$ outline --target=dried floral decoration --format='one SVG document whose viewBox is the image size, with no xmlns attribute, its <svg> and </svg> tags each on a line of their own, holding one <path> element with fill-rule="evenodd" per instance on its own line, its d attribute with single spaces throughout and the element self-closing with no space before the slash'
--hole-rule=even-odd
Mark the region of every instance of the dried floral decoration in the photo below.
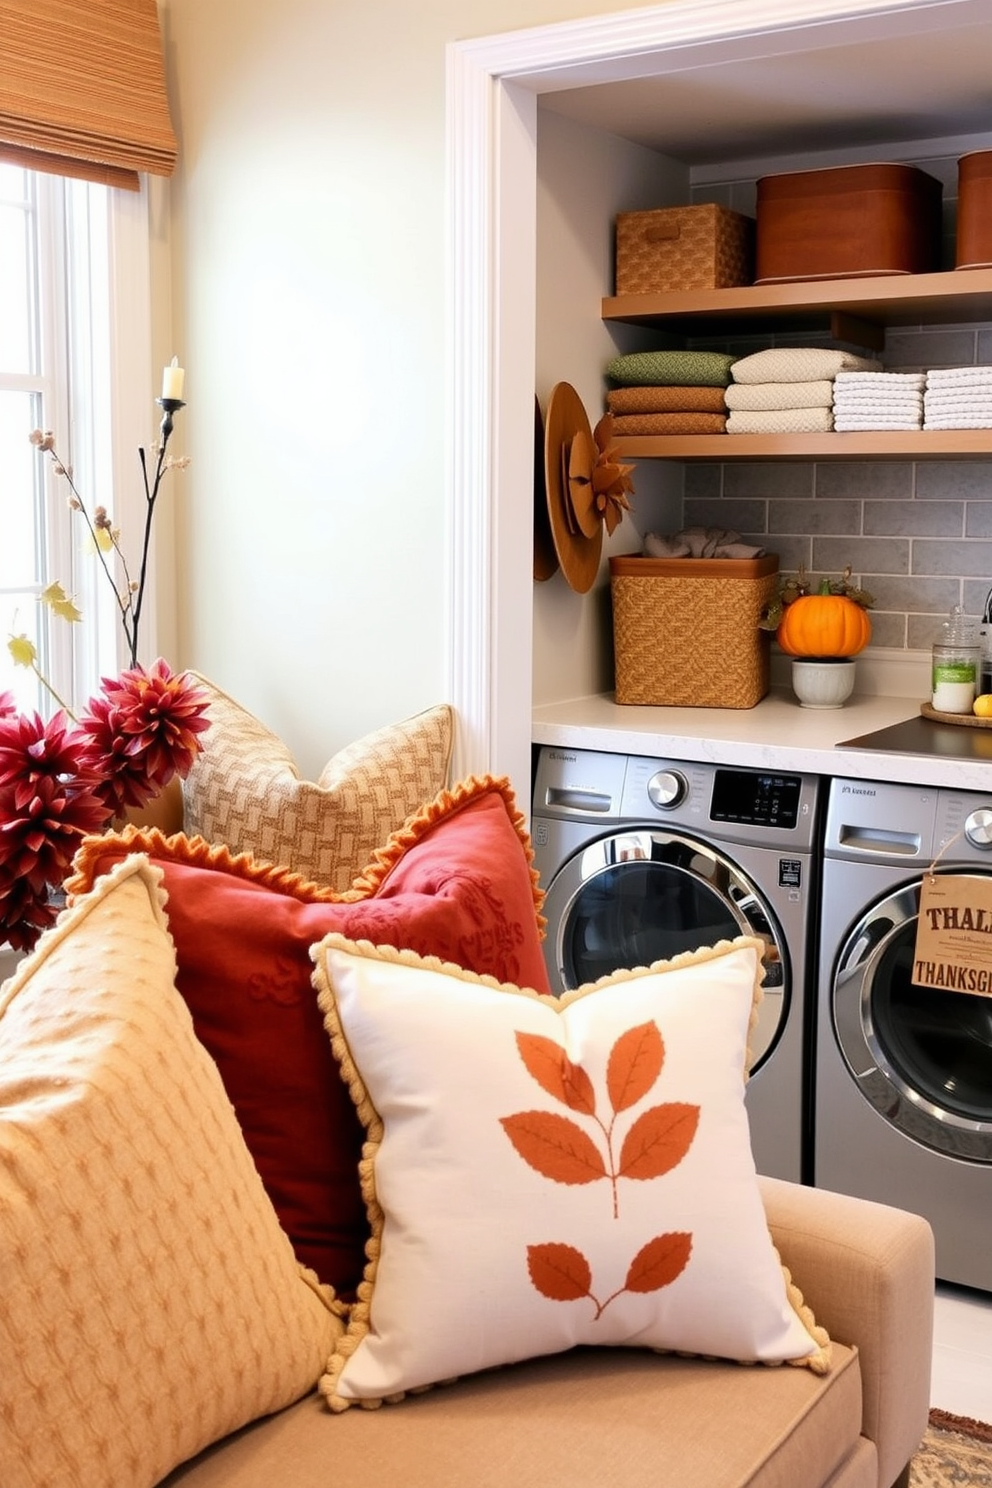
<svg viewBox="0 0 992 1488">
<path fill-rule="evenodd" d="M 621 463 L 618 446 L 613 445 L 613 416 L 607 412 L 592 430 L 588 416 L 576 389 L 566 382 L 555 384 L 548 401 L 544 434 L 544 493 L 552 545 L 566 583 L 578 593 L 586 593 L 593 586 L 600 564 L 604 534 L 613 535 L 630 505 L 633 465 Z M 554 572 L 554 565 L 541 567 L 545 578 Z"/>
<path fill-rule="evenodd" d="M 601 521 L 611 536 L 630 507 L 627 497 L 633 492 L 632 474 L 634 466 L 619 462 L 619 448 L 612 444 L 613 418 L 609 412 L 599 420 L 593 432 L 595 457 L 584 430 L 578 430 L 572 440 L 568 456 L 568 486 L 577 523 L 585 536 L 594 536 Z"/>
<path fill-rule="evenodd" d="M 826 576 L 815 580 L 808 574 L 805 564 L 800 564 L 796 574 L 783 576 L 780 580 L 778 591 L 767 607 L 759 622 L 759 627 L 764 630 L 776 631 L 781 623 L 785 609 L 798 599 L 818 595 L 828 595 L 844 597 L 866 610 L 872 608 L 875 601 L 871 593 L 852 582 L 852 569 L 849 564 L 837 580 Z"/>
<path fill-rule="evenodd" d="M 66 481 L 69 492 L 67 503 L 71 511 L 78 513 L 85 524 L 93 550 L 113 590 L 131 666 L 137 666 L 139 630 L 145 593 L 153 520 L 163 477 L 169 470 L 184 470 L 189 464 L 189 457 L 173 457 L 166 452 L 173 425 L 170 411 L 161 424 L 160 438 L 151 451 L 156 463 L 151 482 L 144 447 L 138 449 L 145 499 L 145 521 L 137 580 L 133 577 L 121 540 L 120 529 L 114 526 L 104 506 L 96 504 L 91 515 L 74 483 L 72 469 L 59 457 L 52 432 L 34 429 L 29 440 L 40 452 L 48 454 L 56 475 Z M 82 618 L 74 603 L 57 582 L 44 590 L 40 598 L 59 616 L 75 623 Z M 122 580 L 119 584 L 111 567 L 112 560 L 119 566 Z"/>
<path fill-rule="evenodd" d="M 0 942 L 27 951 L 57 916 L 54 891 L 62 884 L 83 836 L 102 831 L 129 807 L 141 807 L 157 796 L 174 775 L 185 776 L 201 747 L 199 736 L 208 726 L 206 698 L 186 674 L 174 674 L 161 658 L 150 669 L 136 668 L 124 671 L 118 679 L 102 679 L 101 690 L 77 721 L 60 708 L 46 723 L 38 713 L 18 714 L 11 693 L 0 694 Z"/>
<path fill-rule="evenodd" d="M 183 372 L 174 362 L 166 373 L 160 405 L 164 412 L 151 480 L 144 449 L 138 449 L 145 495 L 145 521 L 137 580 L 132 575 L 116 529 L 103 505 L 89 511 L 56 449 L 53 433 L 34 429 L 29 438 L 39 452 L 50 457 L 56 474 L 68 483 L 70 510 L 81 515 L 92 548 L 112 589 L 130 664 L 117 678 L 101 678 L 99 691 L 76 716 L 40 670 L 35 644 L 24 634 L 10 636 L 7 647 L 15 664 L 31 671 L 50 696 L 57 710 L 47 722 L 36 712 L 19 714 L 11 692 L 0 693 L 0 942 L 28 951 L 56 917 L 60 890 L 82 836 L 103 830 L 130 809 L 148 805 L 176 775 L 185 779 L 201 746 L 199 735 L 209 726 L 207 696 L 187 673 L 175 674 L 161 657 L 147 669 L 138 663 L 138 637 L 147 576 L 153 517 L 164 473 L 189 462 L 166 455 L 174 414 L 185 404 L 168 390 L 181 389 Z M 59 582 L 52 582 L 39 597 L 55 616 L 75 624 L 83 617 Z"/>
<path fill-rule="evenodd" d="M 517 1031 L 517 1050 L 528 1073 L 546 1093 L 572 1111 L 589 1119 L 597 1130 L 595 1137 L 575 1120 L 550 1111 L 532 1110 L 501 1117 L 501 1125 L 524 1162 L 549 1180 L 564 1184 L 589 1184 L 606 1178 L 611 1186 L 613 1219 L 619 1219 L 619 1179 L 646 1181 L 665 1176 L 685 1158 L 698 1129 L 699 1105 L 671 1101 L 649 1107 L 632 1121 L 616 1152 L 615 1133 L 617 1118 L 644 1100 L 662 1074 L 665 1052 L 661 1032 L 653 1021 L 633 1027 L 615 1040 L 607 1061 L 606 1088 L 610 1109 L 608 1120 L 599 1115 L 594 1083 L 582 1065 L 575 1063 L 553 1039 Z M 600 1301 L 593 1292 L 593 1272 L 583 1251 L 559 1241 L 528 1245 L 528 1271 L 534 1288 L 550 1300 L 566 1302 L 590 1299 L 597 1319 L 622 1292 L 650 1293 L 672 1283 L 687 1266 L 693 1245 L 691 1232 L 668 1232 L 653 1237 L 635 1254 L 628 1267 L 624 1286 Z"/>
</svg>

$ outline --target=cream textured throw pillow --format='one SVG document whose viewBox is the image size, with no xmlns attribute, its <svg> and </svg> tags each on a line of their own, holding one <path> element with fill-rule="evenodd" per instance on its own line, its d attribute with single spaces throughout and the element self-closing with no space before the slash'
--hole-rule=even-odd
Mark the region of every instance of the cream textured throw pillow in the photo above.
<svg viewBox="0 0 992 1488">
<path fill-rule="evenodd" d="M 315 783 L 301 779 L 294 759 L 283 742 L 247 710 L 205 678 L 192 673 L 209 698 L 210 729 L 202 736 L 203 747 L 184 785 L 185 832 L 283 866 L 323 886 L 344 892 L 369 864 L 374 853 L 405 820 L 447 785 L 453 733 L 452 710 L 443 704 L 401 722 L 378 729 L 332 756 Z"/>
<path fill-rule="evenodd" d="M 746 937 L 645 969 L 617 974 L 554 1000 L 404 952 L 328 935 L 312 952 L 319 998 L 332 1044 L 369 1136 L 360 1170 L 372 1231 L 365 1280 L 321 1387 L 332 1410 L 380 1402 L 454 1376 L 589 1344 L 641 1346 L 752 1361 L 803 1363 L 823 1372 L 830 1345 L 784 1273 L 772 1244 L 757 1184 L 743 1102 L 748 1032 L 761 988 L 760 942 Z"/>
<path fill-rule="evenodd" d="M 59 920 L 0 993 L 0 1481 L 5 1488 L 150 1488 L 179 1463 L 248 1421 L 287 1405 L 314 1386 L 342 1325 L 312 1277 L 298 1265 L 254 1168 L 215 1065 L 195 1038 L 189 1013 L 173 987 L 174 955 L 161 904 L 160 871 L 133 855 L 104 878 Z"/>
</svg>

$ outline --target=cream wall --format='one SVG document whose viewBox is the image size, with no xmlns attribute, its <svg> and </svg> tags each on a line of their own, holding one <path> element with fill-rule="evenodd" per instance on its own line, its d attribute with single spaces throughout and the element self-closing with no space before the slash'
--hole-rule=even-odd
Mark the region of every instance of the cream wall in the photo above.
<svg viewBox="0 0 992 1488">
<path fill-rule="evenodd" d="M 615 213 L 687 200 L 690 182 L 686 166 L 598 129 L 580 125 L 549 110 L 539 110 L 537 133 L 537 224 L 536 391 L 543 411 L 555 383 L 566 380 L 576 388 L 593 428 L 605 408 L 602 369 L 613 355 L 658 343 L 658 334 L 624 326 L 611 328 L 596 314 L 603 294 L 612 291 Z M 533 702 L 540 704 L 609 690 L 613 684 L 612 631 L 608 577 L 603 566 L 590 594 L 576 595 L 559 572 L 534 587 Z M 664 461 L 641 461 L 635 471 L 631 510 L 604 545 L 604 554 L 638 552 L 645 531 L 670 532 L 682 524 L 682 468 Z"/>
<path fill-rule="evenodd" d="M 182 161 L 170 187 L 171 283 L 158 288 L 171 302 L 173 344 L 187 367 L 185 449 L 193 458 L 176 506 L 179 589 L 178 663 L 200 668 L 252 708 L 287 739 L 306 771 L 315 771 L 331 751 L 369 729 L 427 706 L 445 696 L 447 657 L 443 403 L 445 362 L 444 283 L 445 45 L 453 40 L 640 7 L 582 0 L 369 0 L 363 4 L 313 0 L 164 0 L 162 10 L 173 113 Z"/>
</svg>

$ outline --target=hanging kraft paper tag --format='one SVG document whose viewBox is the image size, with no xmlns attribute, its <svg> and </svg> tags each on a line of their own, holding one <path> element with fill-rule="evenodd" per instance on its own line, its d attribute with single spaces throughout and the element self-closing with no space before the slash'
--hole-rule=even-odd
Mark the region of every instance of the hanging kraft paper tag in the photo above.
<svg viewBox="0 0 992 1488">
<path fill-rule="evenodd" d="M 915 985 L 992 997 L 992 879 L 974 876 L 936 875 L 928 873 L 922 878 L 912 980 Z"/>
</svg>

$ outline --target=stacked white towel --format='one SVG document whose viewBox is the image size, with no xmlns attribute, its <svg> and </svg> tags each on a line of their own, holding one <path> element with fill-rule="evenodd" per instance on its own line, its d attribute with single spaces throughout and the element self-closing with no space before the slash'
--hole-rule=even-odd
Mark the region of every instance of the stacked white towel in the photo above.
<svg viewBox="0 0 992 1488">
<path fill-rule="evenodd" d="M 960 429 L 992 427 L 992 365 L 981 364 L 973 366 L 930 370 L 926 376 L 923 427 L 927 429 Z"/>
<path fill-rule="evenodd" d="M 842 370 L 866 371 L 880 369 L 880 363 L 842 351 L 824 348 L 787 348 L 768 349 L 737 360 L 731 368 L 731 381 L 725 394 L 728 411 L 726 433 L 808 433 L 829 432 L 834 426 L 833 412 L 834 380 Z"/>
<path fill-rule="evenodd" d="M 924 391 L 926 383 L 926 372 L 900 373 L 877 371 L 839 371 L 834 380 L 833 406 L 834 428 L 839 431 L 902 430 L 922 428 Z"/>
</svg>

